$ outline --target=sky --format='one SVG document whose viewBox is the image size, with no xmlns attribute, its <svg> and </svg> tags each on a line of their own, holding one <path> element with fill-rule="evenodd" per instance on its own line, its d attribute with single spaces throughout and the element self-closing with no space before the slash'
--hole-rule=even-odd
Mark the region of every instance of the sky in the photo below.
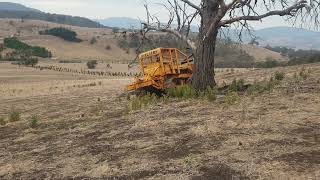
<svg viewBox="0 0 320 180">
<path fill-rule="evenodd" d="M 161 6 L 156 4 L 156 2 L 166 2 L 166 0 L 12 0 L 8 2 L 13 2 L 22 4 L 26 6 L 41 10 L 41 11 L 45 12 L 78 16 L 86 17 L 92 19 L 102 19 L 110 17 L 129 17 L 139 19 L 145 19 L 145 11 L 143 5 L 145 1 L 148 1 L 150 7 L 152 7 L 150 11 L 154 13 L 159 16 L 161 20 L 165 22 L 167 18 L 166 12 Z M 256 22 L 251 24 L 255 29 L 259 29 L 276 26 L 293 26 L 288 23 L 284 21 L 281 17 L 273 17 L 265 19 L 261 22 Z M 191 0 L 195 3 L 200 0 Z"/>
</svg>

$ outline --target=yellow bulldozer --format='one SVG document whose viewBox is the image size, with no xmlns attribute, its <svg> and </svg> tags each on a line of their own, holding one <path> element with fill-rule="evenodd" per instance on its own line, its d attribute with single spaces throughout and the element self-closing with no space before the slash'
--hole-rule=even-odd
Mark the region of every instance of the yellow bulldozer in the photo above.
<svg viewBox="0 0 320 180">
<path fill-rule="evenodd" d="M 133 83 L 127 86 L 127 91 L 132 91 L 143 90 L 149 92 L 163 92 L 169 88 L 173 88 L 190 83 L 192 75 L 193 69 L 193 54 L 186 54 L 175 48 L 158 48 L 153 50 L 143 53 L 139 55 L 140 70 L 144 77 L 136 77 Z"/>
</svg>

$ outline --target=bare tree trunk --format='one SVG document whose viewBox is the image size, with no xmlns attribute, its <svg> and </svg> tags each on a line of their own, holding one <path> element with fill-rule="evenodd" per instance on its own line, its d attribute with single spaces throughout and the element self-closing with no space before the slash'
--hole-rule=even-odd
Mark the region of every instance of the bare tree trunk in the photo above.
<svg viewBox="0 0 320 180">
<path fill-rule="evenodd" d="M 199 41 L 197 45 L 197 48 L 195 56 L 195 69 L 193 75 L 192 83 L 195 88 L 199 90 L 203 90 L 209 87 L 214 87 L 216 84 L 214 77 L 215 77 L 214 66 L 214 60 L 215 48 L 218 31 L 218 29 L 214 30 L 207 38 L 206 34 L 208 31 L 210 24 L 214 21 L 218 11 L 218 5 L 217 1 L 211 0 L 203 0 L 204 3 L 202 7 L 202 18 L 199 36 Z"/>
<path fill-rule="evenodd" d="M 195 60 L 195 70 L 193 74 L 193 80 L 192 78 L 193 85 L 196 89 L 200 90 L 204 90 L 208 87 L 213 87 L 216 85 L 215 78 L 214 63 L 214 59 L 216 40 L 216 36 L 211 36 L 213 37 L 208 38 L 204 41 L 199 42 L 196 53 Z"/>
</svg>

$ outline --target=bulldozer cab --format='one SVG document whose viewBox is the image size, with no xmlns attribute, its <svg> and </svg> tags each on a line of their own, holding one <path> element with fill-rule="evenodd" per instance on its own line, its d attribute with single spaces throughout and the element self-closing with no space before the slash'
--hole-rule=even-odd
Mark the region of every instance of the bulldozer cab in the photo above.
<svg viewBox="0 0 320 180">
<path fill-rule="evenodd" d="M 189 56 L 183 53 L 179 50 L 175 48 L 159 48 L 152 50 L 142 54 L 139 56 L 141 71 L 144 74 L 148 74 L 154 76 L 166 74 L 173 74 L 180 73 L 180 70 L 186 66 L 193 64 L 193 61 L 192 56 Z"/>
<path fill-rule="evenodd" d="M 153 50 L 143 53 L 139 55 L 140 69 L 143 75 L 143 78 L 137 78 L 135 82 L 127 87 L 127 90 L 150 89 L 154 89 L 162 91 L 169 88 L 181 85 L 186 84 L 192 75 L 193 63 L 192 55 L 188 55 L 175 48 L 158 48 Z"/>
</svg>

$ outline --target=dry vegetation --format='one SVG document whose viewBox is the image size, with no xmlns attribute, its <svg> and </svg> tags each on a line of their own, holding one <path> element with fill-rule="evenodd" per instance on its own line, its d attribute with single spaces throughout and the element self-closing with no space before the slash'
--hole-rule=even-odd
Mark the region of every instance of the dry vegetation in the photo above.
<svg viewBox="0 0 320 180">
<path fill-rule="evenodd" d="M 52 23 L 43 21 L 33 20 L 25 20 L 22 24 L 21 20 L 15 19 L 0 19 L 0 38 L 9 37 L 14 35 L 24 42 L 30 45 L 34 45 L 38 46 L 45 47 L 50 50 L 53 54 L 53 59 L 63 59 L 86 60 L 90 59 L 110 61 L 125 61 L 130 60 L 135 57 L 135 54 L 127 54 L 121 49 L 117 46 L 117 42 L 114 38 L 114 34 L 113 34 L 111 29 L 95 28 L 88 28 L 71 26 Z M 40 31 L 56 27 L 64 27 L 70 29 L 78 33 L 79 38 L 84 41 L 80 43 L 68 42 L 56 37 L 47 35 L 39 35 L 39 31 Z M 96 38 L 97 42 L 94 44 L 89 43 L 92 39 L 92 38 Z M 112 50 L 106 50 L 106 46 L 110 46 Z"/>
<path fill-rule="evenodd" d="M 53 55 L 53 59 L 91 60 L 101 60 L 109 62 L 115 61 L 120 62 L 128 62 L 135 58 L 135 49 L 124 50 L 120 48 L 114 34 L 111 29 L 95 28 L 87 28 L 64 25 L 41 21 L 35 20 L 26 20 L 23 22 L 17 19 L 0 19 L 0 39 L 5 37 L 16 36 L 24 42 L 30 45 L 45 47 L 51 51 Z M 43 35 L 39 35 L 38 32 L 55 27 L 64 27 L 73 30 L 78 34 L 80 39 L 85 40 L 80 43 L 68 42 L 53 36 Z M 268 58 L 283 60 L 283 57 L 278 53 L 259 47 L 249 45 L 245 45 L 241 48 L 256 59 L 258 61 L 264 61 Z M 122 37 L 121 33 L 115 35 L 118 36 Z M 92 44 L 92 39 L 97 40 Z"/>
<path fill-rule="evenodd" d="M 223 97 L 219 97 L 214 103 L 199 99 L 187 100 L 168 99 L 157 103 L 153 103 L 139 110 L 127 112 L 128 99 L 122 96 L 123 90 L 129 79 L 113 79 L 44 70 L 39 70 L 0 63 L 0 179 L 153 179 L 318 179 L 320 175 L 319 131 L 320 127 L 320 64 L 312 64 L 304 67 L 300 66 L 265 70 L 221 69 L 217 73 L 219 85 L 228 84 L 235 78 L 241 78 L 250 83 L 267 79 L 277 71 L 285 73 L 285 79 L 270 93 L 265 93 L 254 96 L 241 96 L 236 102 L 228 104 L 222 102 Z M 17 119 L 12 122 L 12 117 Z"/>
</svg>

